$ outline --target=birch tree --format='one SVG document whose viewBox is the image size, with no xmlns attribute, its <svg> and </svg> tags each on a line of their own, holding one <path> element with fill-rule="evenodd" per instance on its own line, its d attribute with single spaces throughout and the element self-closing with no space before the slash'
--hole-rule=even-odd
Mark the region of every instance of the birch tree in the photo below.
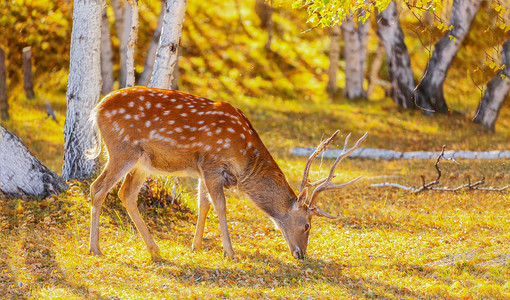
<svg viewBox="0 0 510 300">
<path fill-rule="evenodd" d="M 510 38 L 503 44 L 502 57 L 502 65 L 504 66 L 488 84 L 484 94 L 480 102 L 473 122 L 481 124 L 491 131 L 495 131 L 495 124 L 499 114 L 499 112 L 510 90 Z"/>
<path fill-rule="evenodd" d="M 128 0 L 128 4 L 130 4 L 125 6 L 129 8 L 130 12 L 129 13 L 130 18 L 129 23 L 129 35 L 127 40 L 126 55 L 126 63 L 125 61 L 126 72 L 125 87 L 130 87 L 135 85 L 134 55 L 135 47 L 137 39 L 138 31 L 138 0 Z"/>
<path fill-rule="evenodd" d="M 67 180 L 72 179 L 83 179 L 90 178 L 97 169 L 98 164 L 97 160 L 88 160 L 85 156 L 85 151 L 94 147 L 95 137 L 91 128 L 91 124 L 89 120 L 90 112 L 99 100 L 101 84 L 100 59 L 101 19 L 104 0 L 75 0 L 73 11 L 73 27 L 71 37 L 70 66 L 66 96 L 67 106 L 67 112 L 64 130 L 65 145 L 64 154 L 64 161 L 62 177 Z"/>
<path fill-rule="evenodd" d="M 469 31 L 473 20 L 480 7 L 481 0 L 454 0 L 452 6 L 450 23 L 451 29 L 447 31 L 443 37 L 436 43 L 432 56 L 429 61 L 424 76 L 416 88 L 415 92 L 416 102 L 420 108 L 424 108 L 427 113 L 439 112 L 440 113 L 447 113 L 449 109 L 446 103 L 443 92 L 443 85 L 448 71 L 451 64 Z"/>
<path fill-rule="evenodd" d="M 365 76 L 365 67 L 367 48 L 368 33 L 370 24 L 368 20 L 364 22 L 359 20 L 356 22 L 352 16 L 344 21 L 341 26 L 344 42 L 345 75 L 345 81 L 344 96 L 348 99 L 358 99 L 366 97 L 366 93 L 363 87 Z M 364 13 L 360 10 L 360 15 Z"/>
<path fill-rule="evenodd" d="M 149 85 L 151 87 L 165 88 L 169 89 L 171 86 L 174 69 L 178 60 L 178 52 L 179 44 L 185 13 L 187 2 L 187 0 L 168 0 L 165 4 L 165 10 L 163 20 L 162 31 L 158 46 L 153 72 Z"/>
<path fill-rule="evenodd" d="M 338 91 L 337 76 L 339 63 L 340 47 L 340 38 L 341 30 L 339 25 L 333 25 L 330 31 L 330 41 L 329 60 L 328 79 L 327 90 L 332 101 L 334 99 Z"/>
<path fill-rule="evenodd" d="M 162 25 L 163 23 L 163 19 L 165 8 L 165 0 L 163 0 L 161 10 L 158 19 L 157 25 L 155 30 L 150 44 L 146 54 L 146 60 L 145 58 L 144 68 L 138 79 L 138 84 L 144 86 L 148 84 L 150 79 L 151 74 L 153 70 L 154 63 L 158 44 L 161 34 Z"/>
<path fill-rule="evenodd" d="M 385 10 L 376 12 L 377 28 L 377 34 L 382 42 L 386 52 L 388 67 L 389 78 L 391 83 L 391 95 L 394 101 L 397 105 L 406 108 L 414 108 L 414 92 L 415 84 L 411 67 L 409 55 L 407 48 L 404 42 L 404 36 L 401 28 L 395 1 L 391 1 Z"/>
<path fill-rule="evenodd" d="M 113 55 L 108 16 L 105 7 L 102 12 L 101 35 L 101 71 L 102 83 L 101 94 L 105 95 L 112 91 L 114 82 L 113 67 Z"/>
<path fill-rule="evenodd" d="M 46 167 L 28 150 L 20 139 L 0 125 L 0 195 L 3 194 L 23 196 L 30 195 L 30 196 L 45 197 L 54 194 L 58 195 L 68 188 L 66 183 L 55 173 Z"/>
</svg>

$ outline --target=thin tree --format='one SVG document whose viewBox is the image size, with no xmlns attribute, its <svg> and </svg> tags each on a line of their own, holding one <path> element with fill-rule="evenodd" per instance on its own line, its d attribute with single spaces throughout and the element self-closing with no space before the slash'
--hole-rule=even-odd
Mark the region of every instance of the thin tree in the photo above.
<svg viewBox="0 0 510 300">
<path fill-rule="evenodd" d="M 367 48 L 368 33 L 370 24 L 368 21 L 363 22 L 358 18 L 357 23 L 354 16 L 343 21 L 341 26 L 344 42 L 345 75 L 345 81 L 344 96 L 348 99 L 358 99 L 366 97 L 366 93 L 363 87 L 365 76 L 365 67 Z M 364 11 L 360 10 L 359 15 L 360 17 L 364 15 Z"/>
<path fill-rule="evenodd" d="M 255 12 L 259 18 L 261 22 L 261 27 L 267 31 L 267 38 L 266 40 L 265 49 L 269 51 L 271 47 L 272 38 L 273 34 L 273 29 L 274 23 L 272 15 L 274 10 L 271 4 L 266 2 L 266 0 L 255 0 Z"/>
<path fill-rule="evenodd" d="M 125 87 L 129 87 L 134 86 L 135 82 L 134 55 L 135 47 L 137 39 L 138 31 L 138 0 L 128 0 L 130 11 L 129 16 L 131 17 L 129 22 L 130 26 L 129 35 L 127 42 L 126 55 L 126 60 L 125 64 L 126 68 L 126 76 Z"/>
<path fill-rule="evenodd" d="M 163 19 L 165 8 L 165 0 L 163 0 L 160 13 L 158 19 L 157 25 L 147 52 L 143 70 L 138 79 L 138 85 L 142 85 L 144 86 L 148 84 L 150 79 L 151 74 L 153 70 L 154 63 L 158 44 L 161 34 L 162 25 L 163 23 Z"/>
<path fill-rule="evenodd" d="M 102 14 L 101 35 L 101 67 L 102 85 L 101 94 L 105 95 L 112 91 L 114 82 L 113 67 L 113 55 L 111 39 L 109 25 L 109 19 L 107 14 L 106 7 L 105 7 Z"/>
<path fill-rule="evenodd" d="M 329 61 L 328 78 L 327 91 L 330 96 L 330 98 L 332 101 L 335 97 L 338 91 L 337 77 L 339 61 L 340 51 L 340 38 L 341 30 L 339 25 L 333 25 L 330 31 L 330 38 Z"/>
<path fill-rule="evenodd" d="M 443 86 L 447 73 L 452 62 L 461 46 L 463 41 L 469 32 L 470 28 L 475 16 L 478 12 L 481 0 L 454 0 L 452 6 L 450 24 L 451 29 L 447 31 L 443 37 L 435 44 L 434 50 L 432 56 L 429 61 L 424 75 L 415 90 L 416 103 L 420 108 L 424 109 L 426 113 L 435 113 L 433 112 L 445 113 L 450 111 L 446 103 L 443 92 Z"/>
<path fill-rule="evenodd" d="M 168 0 L 165 4 L 165 10 L 163 20 L 162 32 L 158 46 L 153 72 L 149 86 L 169 89 L 171 86 L 174 68 L 178 60 L 178 49 L 187 2 L 187 0 Z"/>
<path fill-rule="evenodd" d="M 8 106 L 8 94 L 7 90 L 6 71 L 5 57 L 5 53 L 1 47 L 0 49 L 0 120 L 4 120 L 4 121 L 9 119 Z"/>
<path fill-rule="evenodd" d="M 495 124 L 502 106 L 509 93 L 510 87 L 510 38 L 503 44 L 502 57 L 502 63 L 503 67 L 488 84 L 483 96 L 480 102 L 475 116 L 473 122 L 481 124 L 491 131 L 495 131 Z"/>
<path fill-rule="evenodd" d="M 67 103 L 67 112 L 64 130 L 65 145 L 64 153 L 63 178 L 67 180 L 72 179 L 83 179 L 90 178 L 97 169 L 98 164 L 97 160 L 90 160 L 85 157 L 85 151 L 92 148 L 95 144 L 95 138 L 89 118 L 91 111 L 99 100 L 101 84 L 100 59 L 101 25 L 101 17 L 104 4 L 104 0 L 75 0 L 73 11 L 73 27 L 71 36 L 70 67 L 66 97 Z"/>
<path fill-rule="evenodd" d="M 391 82 L 391 95 L 394 101 L 397 105 L 407 109 L 414 107 L 414 93 L 415 83 L 412 72 L 408 50 L 404 42 L 404 36 L 401 28 L 397 9 L 395 1 L 391 1 L 385 10 L 376 12 L 377 34 L 382 42 L 386 51 L 389 77 Z"/>
<path fill-rule="evenodd" d="M 35 95 L 33 87 L 33 76 L 32 72 L 31 51 L 31 47 L 26 47 L 22 49 L 22 57 L 23 71 L 24 85 L 23 85 L 25 93 L 27 99 L 31 99 L 35 98 Z"/>
</svg>

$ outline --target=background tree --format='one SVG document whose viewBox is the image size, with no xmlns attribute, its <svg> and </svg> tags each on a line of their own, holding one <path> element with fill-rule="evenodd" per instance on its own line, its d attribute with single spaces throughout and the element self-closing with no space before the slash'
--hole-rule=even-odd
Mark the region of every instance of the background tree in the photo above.
<svg viewBox="0 0 510 300">
<path fill-rule="evenodd" d="M 93 1 L 85 0 L 75 0 L 73 14 L 73 26 L 71 38 L 70 65 L 66 97 L 67 105 L 67 112 L 64 130 L 65 145 L 64 150 L 64 162 L 62 176 L 65 180 L 90 178 L 97 169 L 98 160 L 88 160 L 85 156 L 85 151 L 93 147 L 95 143 L 95 139 L 89 119 L 90 113 L 99 99 L 101 84 L 100 58 L 101 18 L 104 1 L 98 0 Z"/>
<path fill-rule="evenodd" d="M 159 15 L 157 24 L 153 34 L 151 42 L 147 51 L 143 70 L 138 79 L 138 84 L 144 86 L 148 84 L 150 79 L 151 73 L 152 73 L 155 60 L 158 43 L 160 39 L 164 13 L 165 11 L 165 4 L 166 0 L 162 1 L 161 9 Z"/>
<path fill-rule="evenodd" d="M 0 121 L 2 120 L 4 121 L 9 119 L 8 106 L 8 99 L 6 71 L 5 58 L 5 54 L 4 50 L 0 47 Z"/>
<path fill-rule="evenodd" d="M 114 82 L 113 67 L 113 53 L 111 39 L 108 17 L 106 7 L 102 11 L 101 37 L 101 71 L 102 83 L 101 94 L 105 95 L 112 91 Z"/>
<path fill-rule="evenodd" d="M 502 68 L 487 85 L 487 87 L 478 107 L 476 114 L 473 121 L 480 124 L 493 131 L 495 130 L 495 124 L 502 106 L 509 93 L 510 87 L 510 39 L 508 39 L 503 46 L 502 55 Z"/>
<path fill-rule="evenodd" d="M 376 10 L 377 34 L 382 42 L 386 51 L 389 77 L 391 84 L 391 89 L 390 94 L 396 104 L 404 108 L 411 108 L 415 107 L 414 102 L 414 92 L 415 84 L 411 67 L 409 55 L 400 24 L 397 7 L 395 1 L 391 1 L 385 10 Z"/>
<path fill-rule="evenodd" d="M 340 40 L 341 30 L 339 25 L 333 25 L 330 30 L 330 37 L 329 58 L 328 79 L 327 90 L 329 95 L 332 100 L 334 99 L 338 91 L 337 76 L 339 63 L 340 49 Z"/>
<path fill-rule="evenodd" d="M 365 77 L 368 32 L 370 27 L 370 22 L 365 19 L 361 22 L 356 16 L 357 22 L 354 16 L 343 21 L 341 27 L 343 36 L 344 44 L 345 74 L 345 81 L 344 96 L 348 99 L 357 99 L 367 97 L 363 85 Z M 365 15 L 365 10 L 359 10 L 358 14 L 360 17 Z"/>
<path fill-rule="evenodd" d="M 185 12 L 186 10 L 187 0 L 167 0 L 165 4 L 165 10 L 163 20 L 162 30 L 153 71 L 149 86 L 169 89 L 171 86 L 174 68 L 178 60 L 178 52 L 179 44 Z"/>
<path fill-rule="evenodd" d="M 480 6 L 481 0 L 466 1 L 464 0 L 454 0 L 452 5 L 450 25 L 444 36 L 435 45 L 432 56 L 429 61 L 423 77 L 416 88 L 415 92 L 416 102 L 419 107 L 425 109 L 426 114 L 434 112 L 445 113 L 449 110 L 444 97 L 443 86 L 447 73 L 451 64 L 469 31 L 473 20 Z"/>
<path fill-rule="evenodd" d="M 261 27 L 267 31 L 267 37 L 265 47 L 266 50 L 270 50 L 273 33 L 273 27 L 274 23 L 273 18 L 273 8 L 271 4 L 265 0 L 255 0 L 255 12 L 259 18 L 261 23 Z"/>
<path fill-rule="evenodd" d="M 125 84 L 122 86 L 129 87 L 134 86 L 135 82 L 135 66 L 134 55 L 138 32 L 138 15 L 139 11 L 138 4 L 138 0 L 128 0 L 129 12 L 130 19 L 129 22 L 129 34 L 127 40 L 127 44 L 125 49 L 126 53 L 126 59 L 125 63 L 126 71 L 126 75 Z"/>
</svg>

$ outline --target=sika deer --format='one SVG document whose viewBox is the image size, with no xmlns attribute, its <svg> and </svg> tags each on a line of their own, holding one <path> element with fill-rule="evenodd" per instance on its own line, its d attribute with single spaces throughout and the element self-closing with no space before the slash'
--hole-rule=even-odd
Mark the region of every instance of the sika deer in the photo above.
<svg viewBox="0 0 510 300">
<path fill-rule="evenodd" d="M 327 178 L 311 184 L 307 178 L 312 160 L 331 142 L 338 132 L 319 146 L 306 165 L 299 196 L 294 193 L 281 170 L 264 145 L 250 122 L 240 110 L 224 102 L 217 102 L 178 91 L 141 87 L 137 86 L 110 93 L 95 108 L 93 116 L 108 152 L 108 161 L 106 167 L 90 188 L 92 202 L 91 213 L 90 253 L 101 254 L 99 247 L 99 217 L 103 200 L 110 189 L 124 176 L 124 181 L 118 194 L 141 235 L 153 259 L 160 259 L 159 250 L 140 215 L 136 204 L 138 192 L 149 174 L 184 172 L 199 178 L 198 217 L 192 249 L 201 248 L 205 222 L 210 206 L 207 192 L 218 215 L 224 252 L 229 258 L 234 255 L 227 226 L 224 188 L 236 187 L 248 195 L 253 202 L 272 218 L 282 232 L 293 256 L 300 259 L 305 257 L 312 216 L 316 215 L 334 218 L 321 210 L 317 205 L 317 194 L 323 190 L 336 189 L 353 182 L 359 178 L 342 185 L 335 185 L 331 182 L 335 168 L 342 159 L 350 154 L 366 138 L 366 134 L 350 149 L 338 157 Z M 91 157 L 97 157 L 101 149 L 99 142 Z M 308 189 L 315 187 L 311 197 L 307 200 Z"/>
</svg>

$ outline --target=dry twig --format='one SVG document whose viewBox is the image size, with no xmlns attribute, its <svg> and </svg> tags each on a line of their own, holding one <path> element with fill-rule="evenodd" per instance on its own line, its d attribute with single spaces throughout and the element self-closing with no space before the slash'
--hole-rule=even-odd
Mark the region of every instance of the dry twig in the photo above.
<svg viewBox="0 0 510 300">
<path fill-rule="evenodd" d="M 423 175 L 421 175 L 422 182 L 422 186 L 417 188 L 406 186 L 400 184 L 394 183 L 388 183 L 388 182 L 376 184 L 371 184 L 370 187 L 393 187 L 401 189 L 410 191 L 416 194 L 422 192 L 426 190 L 447 191 L 457 192 L 463 189 L 472 190 L 494 191 L 501 192 L 506 190 L 510 188 L 510 185 L 498 188 L 490 187 L 485 187 L 481 186 L 485 183 L 485 177 L 471 184 L 471 180 L 469 176 L 467 178 L 468 182 L 466 184 L 456 187 L 452 188 L 448 187 L 437 187 L 440 181 L 442 174 L 439 164 L 441 159 L 446 160 L 450 160 L 457 164 L 460 164 L 453 158 L 448 158 L 444 155 L 446 146 L 443 146 L 441 152 L 437 158 L 435 163 L 435 167 L 438 175 L 436 179 L 428 183 L 426 183 Z"/>
</svg>

